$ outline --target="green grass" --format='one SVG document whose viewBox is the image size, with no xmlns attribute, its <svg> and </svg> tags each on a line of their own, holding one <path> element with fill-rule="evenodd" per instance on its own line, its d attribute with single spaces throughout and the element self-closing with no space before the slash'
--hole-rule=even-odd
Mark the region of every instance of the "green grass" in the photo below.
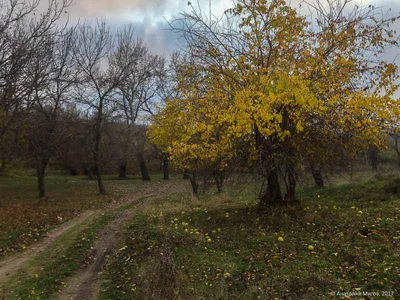
<svg viewBox="0 0 400 300">
<path fill-rule="evenodd" d="M 299 187 L 298 192 L 301 205 L 286 207 L 271 207 L 262 213 L 257 211 L 257 191 L 254 183 L 227 183 L 227 192 L 216 196 L 212 192 L 205 193 L 199 198 L 194 198 L 184 189 L 176 188 L 182 185 L 189 186 L 188 181 L 181 180 L 181 175 L 173 176 L 170 184 L 163 182 L 161 175 L 153 176 L 151 183 L 143 183 L 134 176 L 122 181 L 116 176 L 105 176 L 108 196 L 98 196 L 96 182 L 82 177 L 49 176 L 46 183 L 49 199 L 43 202 L 38 202 L 35 178 L 27 176 L 0 179 L 1 202 L 0 213 L 0 258 L 21 250 L 41 237 L 43 233 L 86 210 L 100 208 L 150 187 L 157 188 L 168 185 L 164 196 L 153 199 L 140 209 L 135 209 L 135 217 L 125 225 L 123 240 L 104 271 L 101 299 L 249 299 L 294 298 L 313 299 L 328 298 L 331 291 L 393 291 L 395 300 L 400 294 L 400 252 L 400 198 L 385 193 L 386 176 L 378 176 L 385 180 L 373 181 L 375 176 L 370 171 L 367 178 L 370 182 L 345 184 L 323 188 Z M 109 222 L 111 216 L 107 215 L 95 221 L 88 220 L 84 226 L 72 229 L 53 244 L 50 248 L 30 262 L 25 270 L 12 278 L 3 288 L 7 293 L 0 296 L 9 299 L 47 299 L 63 285 L 63 280 L 74 273 L 87 255 L 97 232 Z M 132 210 L 136 203 L 121 206 L 119 210 Z M 280 236 L 284 242 L 277 241 Z"/>
<path fill-rule="evenodd" d="M 118 208 L 119 211 L 123 211 L 132 209 L 133 208 L 136 206 L 137 206 L 137 204 L 146 199 L 152 197 L 152 195 L 148 195 L 150 196 L 145 196 L 138 199 L 137 201 L 123 205 Z"/>
<path fill-rule="evenodd" d="M 63 280 L 72 275 L 80 267 L 82 263 L 89 254 L 97 233 L 107 224 L 113 219 L 109 213 L 96 219 L 91 219 L 70 229 L 70 230 L 58 239 L 46 250 L 33 258 L 21 272 L 15 275 L 7 281 L 4 285 L 0 287 L 3 291 L 0 296 L 6 299 L 51 299 L 53 294 L 63 286 Z"/>
<path fill-rule="evenodd" d="M 393 299 L 400 296 L 400 251 L 400 199 L 384 194 L 385 181 L 345 185 L 323 189 L 309 188 L 299 189 L 300 205 L 288 207 L 271 207 L 261 214 L 257 210 L 254 192 L 251 185 L 240 192 L 240 186 L 230 187 L 225 195 L 207 195 L 199 200 L 183 195 L 170 195 L 154 201 L 151 208 L 144 213 L 137 212 L 136 217 L 126 226 L 124 239 L 119 250 L 110 262 L 105 273 L 101 299 L 258 299 L 288 298 L 293 299 L 314 299 L 329 298 L 329 293 L 335 291 L 352 292 L 394 291 Z M 279 236 L 283 238 L 283 242 L 278 241 Z"/>
<path fill-rule="evenodd" d="M 383 159 L 387 155 L 387 151 L 383 151 L 379 154 L 383 156 L 382 157 L 378 166 L 378 172 L 373 172 L 371 166 L 362 159 L 353 160 L 349 165 L 332 167 L 333 166 L 327 166 L 323 168 L 323 178 L 326 186 L 336 187 L 342 185 L 354 184 L 359 183 L 364 183 L 388 178 L 389 177 L 400 176 L 400 169 L 398 165 L 390 161 L 389 162 Z M 309 170 L 299 171 L 299 185 L 305 187 L 313 187 L 315 183 Z"/>
<path fill-rule="evenodd" d="M 18 176 L 16 177 L 0 178 L 0 192 L 1 196 L 0 203 L 0 258 L 13 254 L 13 253 L 21 251 L 31 244 L 41 239 L 43 234 L 80 213 L 90 209 L 97 209 L 105 207 L 107 204 L 120 201 L 122 196 L 140 191 L 144 186 L 141 181 L 124 180 L 126 181 L 111 180 L 112 177 L 106 179 L 105 183 L 108 195 L 102 196 L 98 194 L 96 181 L 87 180 L 86 177 L 54 176 L 46 176 L 46 186 L 48 199 L 41 201 L 37 198 L 38 193 L 36 188 L 37 186 L 36 178 L 29 176 Z"/>
</svg>

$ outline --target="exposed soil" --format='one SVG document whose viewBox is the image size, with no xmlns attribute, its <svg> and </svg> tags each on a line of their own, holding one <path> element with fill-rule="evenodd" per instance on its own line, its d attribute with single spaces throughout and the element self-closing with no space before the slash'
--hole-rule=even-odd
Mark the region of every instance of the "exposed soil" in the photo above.
<svg viewBox="0 0 400 300">
<path fill-rule="evenodd" d="M 118 212 L 114 220 L 99 233 L 99 239 L 94 243 L 92 252 L 89 258 L 89 264 L 83 267 L 83 269 L 76 275 L 67 281 L 65 289 L 61 291 L 57 298 L 60 300 L 71 300 L 69 299 L 79 300 L 98 299 L 101 283 L 99 279 L 100 274 L 107 257 L 113 253 L 118 242 L 124 225 L 132 216 L 135 210 L 140 211 L 148 209 L 152 200 L 160 196 L 167 195 L 173 193 L 183 193 L 187 192 L 187 188 L 181 184 L 171 183 L 151 183 L 140 196 L 133 197 L 129 195 L 123 202 L 128 203 L 132 203 L 143 197 L 144 199 L 131 208 L 122 212 Z"/>
<path fill-rule="evenodd" d="M 81 300 L 92 299 L 97 299 L 100 291 L 100 283 L 98 279 L 102 266 L 103 266 L 108 255 L 112 253 L 118 241 L 120 232 L 122 232 L 123 225 L 132 217 L 133 209 L 137 208 L 151 199 L 146 198 L 131 209 L 121 212 L 116 213 L 115 219 L 99 233 L 99 239 L 94 243 L 92 252 L 89 258 L 89 264 L 76 275 L 69 280 L 66 284 L 66 288 L 62 291 L 60 293 L 57 299 L 64 300 L 77 299 Z"/>
<path fill-rule="evenodd" d="M 21 253 L 12 256 L 0 261 L 0 282 L 7 280 L 8 277 L 14 274 L 30 259 L 37 254 L 43 251 L 54 241 L 68 230 L 74 226 L 99 213 L 99 211 L 86 211 L 74 219 L 73 219 L 63 224 L 55 230 L 48 232 L 46 236 L 39 242 L 32 245 L 25 251 Z"/>
<path fill-rule="evenodd" d="M 80 271 L 66 282 L 65 289 L 60 291 L 56 298 L 62 300 L 77 299 L 81 300 L 88 299 L 97 299 L 100 292 L 100 286 L 99 275 L 106 260 L 106 258 L 114 252 L 124 225 L 132 216 L 134 210 L 144 210 L 148 209 L 152 199 L 172 193 L 185 193 L 188 188 L 180 184 L 172 183 L 152 183 L 143 192 L 132 195 L 127 195 L 118 201 L 110 204 L 106 209 L 94 211 L 86 211 L 76 218 L 65 223 L 53 231 L 49 232 L 47 236 L 41 241 L 31 246 L 24 252 L 8 258 L 0 262 L 0 282 L 4 281 L 19 270 L 23 268 L 25 263 L 34 256 L 43 251 L 54 241 L 66 232 L 66 231 L 90 218 L 97 216 L 105 212 L 114 212 L 114 220 L 109 224 L 98 234 L 99 238 L 94 244 L 92 251 L 87 259 L 87 263 L 83 265 Z M 134 203 L 142 198 L 144 199 L 135 205 L 123 211 L 118 211 L 118 209 L 128 204 Z"/>
</svg>

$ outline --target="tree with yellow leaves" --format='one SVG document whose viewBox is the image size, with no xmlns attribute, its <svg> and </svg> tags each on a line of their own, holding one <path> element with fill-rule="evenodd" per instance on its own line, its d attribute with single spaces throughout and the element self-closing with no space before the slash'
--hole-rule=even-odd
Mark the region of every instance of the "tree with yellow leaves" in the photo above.
<svg viewBox="0 0 400 300">
<path fill-rule="evenodd" d="M 168 151 L 176 164 L 186 167 L 188 163 L 208 166 L 217 162 L 220 169 L 229 164 L 237 155 L 238 145 L 248 145 L 246 163 L 257 166 L 258 173 L 266 180 L 260 195 L 261 204 L 294 202 L 298 167 L 302 158 L 311 158 L 322 163 L 340 152 L 353 155 L 373 144 L 380 147 L 385 138 L 385 127 L 399 121 L 399 103 L 393 96 L 398 87 L 398 73 L 397 66 L 382 59 L 382 55 L 388 47 L 398 47 L 397 38 L 390 26 L 399 19 L 377 14 L 378 10 L 372 6 L 350 5 L 348 0 L 342 1 L 336 0 L 305 2 L 309 15 L 303 15 L 283 0 L 239 0 L 232 9 L 227 10 L 222 17 L 211 19 L 199 9 L 194 8 L 172 22 L 171 26 L 185 38 L 191 63 L 181 67 L 178 99 L 169 100 L 151 130 L 152 141 Z M 282 195 L 281 186 L 282 178 L 286 187 L 286 195 Z"/>
<path fill-rule="evenodd" d="M 154 116 L 154 125 L 150 127 L 149 134 L 150 140 L 154 143 L 166 153 L 169 153 L 170 159 L 176 168 L 183 170 L 187 170 L 195 194 L 198 194 L 198 173 L 203 172 L 211 173 L 217 184 L 218 191 L 221 192 L 225 173 L 229 168 L 233 159 L 237 153 L 236 149 L 237 145 L 233 143 L 229 131 L 230 125 L 229 120 L 224 120 L 222 115 L 218 113 L 227 109 L 225 101 L 220 101 L 223 96 L 218 90 L 216 86 L 210 85 L 210 88 L 216 88 L 211 92 L 209 89 L 207 94 L 199 92 L 200 88 L 195 82 L 186 86 L 190 87 L 191 91 L 187 90 L 187 94 L 192 93 L 193 96 L 196 92 L 196 97 L 191 96 L 168 100 L 163 110 Z"/>
</svg>

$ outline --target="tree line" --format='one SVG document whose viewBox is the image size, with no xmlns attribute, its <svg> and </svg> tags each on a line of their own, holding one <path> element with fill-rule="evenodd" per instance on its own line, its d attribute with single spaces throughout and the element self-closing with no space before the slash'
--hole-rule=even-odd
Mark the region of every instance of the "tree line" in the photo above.
<svg viewBox="0 0 400 300">
<path fill-rule="evenodd" d="M 261 183 L 259 198 L 261 206 L 295 202 L 299 172 L 305 164 L 309 167 L 317 185 L 323 186 L 322 167 L 331 167 L 364 151 L 368 151 L 371 161 L 376 161 L 377 152 L 389 140 L 399 156 L 398 145 L 399 103 L 395 96 L 399 81 L 398 66 L 382 57 L 387 49 L 399 47 L 398 36 L 391 26 L 400 18 L 390 16 L 374 6 L 352 5 L 349 0 L 302 1 L 303 10 L 295 9 L 283 0 L 239 0 L 221 16 L 215 16 L 189 3 L 191 11 L 178 16 L 168 25 L 186 41 L 180 52 L 173 53 L 168 59 L 153 54 L 136 34 L 132 25 L 111 29 L 104 20 L 90 21 L 86 20 L 74 25 L 69 24 L 65 12 L 71 2 L 51 0 L 45 11 L 37 13 L 39 1 L 10 0 L 1 7 L 0 44 L 0 173 L 12 159 L 28 160 L 36 166 L 40 198 L 45 195 L 44 176 L 49 163 L 54 160 L 76 173 L 83 167 L 88 175 L 97 180 L 99 193 L 107 193 L 101 177 L 112 161 L 118 161 L 120 177 L 125 177 L 129 166 L 134 159 L 144 180 L 150 180 L 146 157 L 155 156 L 163 162 L 164 177 L 168 178 L 169 161 L 190 180 L 194 194 L 198 193 L 200 180 L 216 182 L 218 192 L 222 191 L 225 178 L 232 173 L 252 173 Z"/>
<path fill-rule="evenodd" d="M 102 178 L 103 171 L 111 157 L 119 160 L 121 177 L 125 177 L 128 162 L 134 157 L 139 165 L 143 180 L 150 180 L 145 159 L 145 152 L 151 150 L 146 138 L 146 116 L 153 114 L 154 102 L 164 98 L 169 92 L 170 87 L 165 81 L 168 72 L 164 58 L 151 53 L 142 40 L 136 37 L 133 25 L 127 25 L 114 30 L 103 20 L 92 21 L 84 20 L 77 24 L 69 24 L 66 10 L 71 3 L 67 1 L 50 0 L 45 10 L 38 11 L 39 1 L 11 0 L 2 3 L 0 21 L 0 166 L 1 173 L 11 161 L 19 160 L 27 160 L 33 163 L 37 170 L 39 197 L 45 197 L 45 188 L 44 179 L 46 170 L 51 160 L 55 159 L 78 172 L 76 165 L 84 165 L 87 173 L 97 180 L 100 194 L 106 193 Z"/>
</svg>

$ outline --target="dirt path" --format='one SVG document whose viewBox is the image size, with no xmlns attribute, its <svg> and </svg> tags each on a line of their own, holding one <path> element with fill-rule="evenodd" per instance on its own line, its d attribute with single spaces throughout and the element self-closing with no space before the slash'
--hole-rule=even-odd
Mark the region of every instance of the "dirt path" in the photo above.
<svg viewBox="0 0 400 300">
<path fill-rule="evenodd" d="M 67 231 L 73 227 L 83 222 L 89 218 L 100 215 L 103 211 L 111 211 L 118 208 L 135 201 L 141 197 L 136 195 L 126 196 L 122 200 L 115 204 L 111 203 L 106 209 L 100 210 L 89 210 L 84 212 L 77 217 L 66 222 L 59 227 L 47 233 L 45 237 L 41 241 L 34 244 L 30 245 L 26 251 L 11 256 L 0 261 L 0 283 L 5 281 L 23 267 L 26 262 L 39 253 L 42 252 L 59 237 Z"/>
<path fill-rule="evenodd" d="M 121 232 L 124 224 L 133 216 L 133 210 L 138 208 L 148 202 L 152 196 L 145 196 L 146 198 L 130 209 L 122 212 L 118 212 L 114 220 L 105 228 L 99 234 L 100 238 L 94 243 L 93 250 L 90 256 L 90 262 L 87 267 L 75 276 L 70 279 L 66 284 L 67 287 L 60 293 L 57 299 L 62 300 L 66 300 L 75 299 L 80 300 L 93 299 L 97 299 L 100 292 L 100 283 L 98 279 L 99 273 L 105 261 L 107 256 L 111 254 L 117 244 Z"/>
<path fill-rule="evenodd" d="M 86 211 L 77 217 L 65 223 L 56 229 L 47 233 L 47 235 L 39 242 L 31 246 L 24 252 L 17 254 L 5 259 L 0 261 L 0 282 L 7 280 L 8 277 L 14 274 L 30 259 L 37 254 L 43 251 L 55 240 L 62 235 L 67 231 L 74 226 L 99 213 L 99 211 L 91 211 Z"/>
<path fill-rule="evenodd" d="M 112 203 L 102 210 L 92 210 L 86 211 L 77 217 L 63 224 L 55 230 L 48 232 L 46 237 L 38 243 L 32 245 L 24 252 L 10 257 L 0 261 L 0 283 L 7 281 L 9 277 L 13 275 L 24 267 L 25 263 L 36 255 L 43 251 L 70 229 L 84 222 L 89 218 L 93 218 L 105 212 L 114 212 L 116 218 L 99 233 L 99 238 L 93 246 L 93 250 L 89 258 L 90 263 L 86 268 L 73 277 L 67 282 L 67 286 L 58 296 L 59 299 L 96 299 L 100 291 L 100 283 L 98 279 L 98 274 L 104 263 L 107 255 L 111 254 L 119 238 L 119 234 L 122 230 L 123 225 L 131 218 L 134 210 L 144 210 L 148 209 L 152 199 L 172 193 L 185 192 L 186 188 L 180 184 L 172 183 L 165 184 L 161 183 L 151 183 L 142 191 L 137 193 L 124 196 L 118 203 Z M 124 211 L 119 210 L 128 204 Z"/>
<path fill-rule="evenodd" d="M 81 300 L 98 299 L 100 292 L 101 283 L 99 279 L 99 275 L 107 257 L 113 253 L 122 233 L 124 224 L 132 218 L 134 210 L 143 212 L 150 208 L 153 200 L 161 196 L 169 195 L 170 193 L 185 192 L 186 188 L 180 184 L 172 183 L 165 184 L 161 183 L 151 183 L 141 194 L 141 196 L 131 197 L 131 200 L 124 202 L 133 203 L 142 197 L 142 200 L 123 212 L 118 212 L 114 220 L 102 230 L 99 235 L 100 238 L 94 244 L 89 265 L 76 275 L 67 281 L 65 290 L 64 288 L 57 297 L 58 300 Z"/>
</svg>

